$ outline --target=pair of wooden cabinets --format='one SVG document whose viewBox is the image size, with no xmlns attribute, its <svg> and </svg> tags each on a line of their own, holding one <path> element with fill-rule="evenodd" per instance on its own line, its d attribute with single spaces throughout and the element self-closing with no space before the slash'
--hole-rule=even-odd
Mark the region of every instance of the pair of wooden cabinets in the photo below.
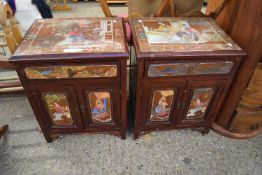
<svg viewBox="0 0 262 175">
<path fill-rule="evenodd" d="M 122 20 L 118 18 L 88 18 L 84 19 L 60 19 L 38 20 L 34 23 L 24 38 L 10 61 L 14 64 L 47 142 L 51 142 L 53 137 L 58 134 L 93 132 L 103 132 L 126 137 L 126 129 L 127 59 L 129 58 L 127 42 Z M 134 137 L 137 138 L 139 134 L 151 131 L 178 128 L 201 128 L 203 132 L 207 132 L 218 113 L 244 53 L 210 18 L 142 18 L 129 21 L 132 29 L 137 62 L 137 72 L 130 73 L 137 75 L 135 95 L 131 92 L 136 99 L 135 108 L 135 118 Z"/>
</svg>

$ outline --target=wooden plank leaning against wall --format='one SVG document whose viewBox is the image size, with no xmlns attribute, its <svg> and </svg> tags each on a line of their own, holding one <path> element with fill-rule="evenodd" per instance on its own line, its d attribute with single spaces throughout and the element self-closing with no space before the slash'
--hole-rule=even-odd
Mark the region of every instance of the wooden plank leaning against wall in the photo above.
<svg viewBox="0 0 262 175">
<path fill-rule="evenodd" d="M 213 129 L 217 132 L 223 135 L 234 138 L 243 139 L 249 138 L 254 136 L 258 134 L 261 130 L 261 125 L 253 130 L 251 129 L 249 133 L 234 133 L 229 131 L 231 125 L 235 118 L 234 117 L 235 111 L 237 107 L 253 73 L 259 61 L 262 57 L 262 20 L 261 16 L 262 12 L 262 0 L 254 0 L 250 1 L 242 0 L 231 0 L 227 5 L 220 15 L 217 17 L 216 21 L 247 53 L 247 57 L 242 63 L 230 90 L 227 97 L 222 109 L 220 112 L 215 124 L 213 125 Z M 260 123 L 261 119 L 256 122 Z"/>
</svg>

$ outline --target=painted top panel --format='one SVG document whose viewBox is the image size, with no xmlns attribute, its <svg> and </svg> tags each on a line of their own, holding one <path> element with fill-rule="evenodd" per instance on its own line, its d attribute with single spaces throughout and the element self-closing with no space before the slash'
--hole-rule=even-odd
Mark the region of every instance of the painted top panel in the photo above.
<svg viewBox="0 0 262 175">
<path fill-rule="evenodd" d="M 211 18 L 143 18 L 132 20 L 132 24 L 137 38 L 139 48 L 141 52 L 177 52 L 200 51 L 205 51 L 228 50 L 242 50 Z"/>
<path fill-rule="evenodd" d="M 122 24 L 122 20 L 119 18 L 95 18 L 75 19 L 71 18 L 69 19 L 54 19 L 36 20 L 31 27 L 25 36 L 15 53 L 14 56 L 27 55 L 52 54 L 75 53 L 108 53 L 125 52 L 125 42 L 123 29 Z"/>
</svg>

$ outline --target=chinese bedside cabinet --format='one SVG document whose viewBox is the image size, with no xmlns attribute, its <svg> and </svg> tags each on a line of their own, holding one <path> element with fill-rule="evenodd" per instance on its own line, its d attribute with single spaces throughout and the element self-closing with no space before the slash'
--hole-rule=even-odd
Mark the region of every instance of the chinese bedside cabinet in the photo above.
<svg viewBox="0 0 262 175">
<path fill-rule="evenodd" d="M 121 136 L 123 140 L 126 136 L 126 93 L 127 73 L 126 62 L 128 58 L 128 48 L 125 41 L 125 37 L 122 20 L 119 18 L 86 18 L 84 19 L 57 19 L 39 20 L 35 21 L 17 49 L 10 62 L 14 64 L 39 124 L 47 141 L 51 142 L 56 135 L 71 133 L 100 132 Z"/>
<path fill-rule="evenodd" d="M 235 74 L 242 59 L 245 54 L 242 49 L 233 42 L 231 38 L 225 34 L 222 29 L 218 27 L 212 19 L 208 18 L 138 18 L 130 21 L 133 32 L 137 65 L 137 76 L 135 104 L 135 117 L 134 138 L 136 138 L 142 133 L 159 130 L 167 130 L 179 128 L 193 128 L 207 134 L 218 113 Z"/>
</svg>

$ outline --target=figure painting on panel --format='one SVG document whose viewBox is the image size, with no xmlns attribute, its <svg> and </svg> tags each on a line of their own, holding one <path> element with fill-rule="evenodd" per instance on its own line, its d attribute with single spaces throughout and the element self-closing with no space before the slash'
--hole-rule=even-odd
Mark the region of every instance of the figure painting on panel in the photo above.
<svg viewBox="0 0 262 175">
<path fill-rule="evenodd" d="M 212 97 L 213 93 L 213 90 L 210 88 L 202 88 L 204 89 L 199 89 L 195 90 L 195 91 L 192 98 L 189 108 L 186 118 L 189 119 L 198 119 L 203 117 L 210 101 Z"/>
<path fill-rule="evenodd" d="M 26 36 L 24 43 L 26 43 L 27 49 L 25 46 L 24 50 L 19 51 L 25 53 L 29 52 L 37 54 L 46 53 L 81 52 L 103 52 L 107 51 L 114 52 L 123 51 L 124 47 L 123 33 L 121 23 L 113 20 L 101 20 L 79 19 L 68 19 L 64 20 L 60 19 L 55 19 L 48 21 L 38 20 L 34 25 L 39 30 L 34 30 L 30 31 L 30 35 Z"/>
<path fill-rule="evenodd" d="M 93 92 L 89 93 L 89 102 L 90 102 L 92 118 L 94 122 L 100 122 L 105 123 L 103 122 L 108 122 L 112 121 L 111 112 L 111 106 L 110 97 L 110 93 L 106 92 Z"/>
<path fill-rule="evenodd" d="M 154 91 L 153 96 L 150 119 L 152 121 L 167 121 L 169 117 L 170 111 L 172 104 L 174 93 L 174 91 L 172 90 L 163 90 L 159 91 Z"/>
<path fill-rule="evenodd" d="M 70 111 L 67 99 L 65 95 L 61 94 L 45 94 L 44 97 L 48 108 L 49 114 L 52 120 L 55 125 L 71 125 L 73 124 L 73 120 L 72 120 Z"/>
<path fill-rule="evenodd" d="M 212 42 L 219 43 L 221 42 L 224 43 L 224 40 L 218 35 L 213 35 L 215 32 L 213 28 L 206 22 L 198 22 L 183 20 L 160 20 L 156 21 L 152 20 L 144 20 L 143 23 L 143 27 L 147 37 L 149 44 L 188 44 L 190 45 L 195 44 L 199 44 Z"/>
</svg>

